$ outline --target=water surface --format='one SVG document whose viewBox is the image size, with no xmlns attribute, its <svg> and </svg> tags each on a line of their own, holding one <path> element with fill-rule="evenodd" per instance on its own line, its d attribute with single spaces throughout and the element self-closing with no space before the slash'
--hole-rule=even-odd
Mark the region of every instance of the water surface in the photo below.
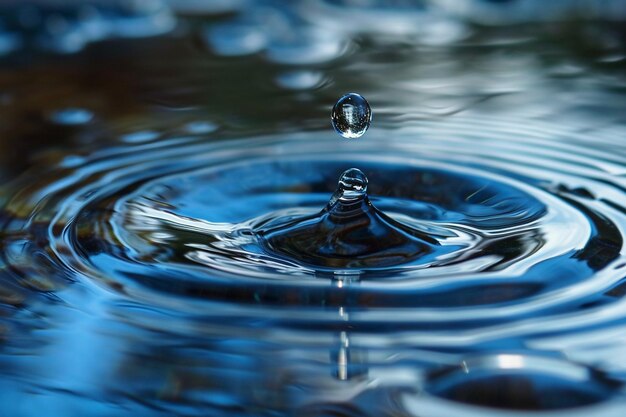
<svg viewBox="0 0 626 417">
<path fill-rule="evenodd" d="M 539 2 L 462 2 L 468 7 L 453 9 L 445 2 L 394 2 L 393 9 L 374 2 L 359 8 L 342 1 L 309 1 L 289 7 L 265 0 L 253 4 L 184 2 L 123 9 L 95 1 L 89 10 L 37 8 L 37 14 L 48 26 L 34 23 L 12 3 L 3 10 L 0 28 L 1 259 L 0 292 L 0 415 L 21 416 L 500 416 L 522 411 L 564 416 L 621 416 L 626 408 L 625 318 L 626 237 L 626 54 L 619 2 L 599 2 L 592 15 L 558 2 L 543 11 Z M 330 201 L 342 172 L 355 166 L 367 174 L 369 200 L 386 216 L 427 239 L 407 257 L 403 245 L 372 262 L 346 262 L 346 256 L 321 262 L 314 249 L 304 257 L 301 240 L 271 240 L 276 225 L 318 214 Z M 354 142 L 335 135 L 329 113 L 338 97 L 353 90 L 366 96 L 375 115 L 368 133 Z M 143 32 L 123 31 L 128 20 Z"/>
</svg>

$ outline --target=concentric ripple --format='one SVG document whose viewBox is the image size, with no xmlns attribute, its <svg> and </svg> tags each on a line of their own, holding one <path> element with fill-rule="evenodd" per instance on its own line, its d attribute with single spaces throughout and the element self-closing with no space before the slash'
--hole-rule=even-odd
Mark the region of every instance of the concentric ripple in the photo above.
<svg viewBox="0 0 626 417">
<path fill-rule="evenodd" d="M 595 410 L 603 416 L 622 415 L 625 380 L 617 356 L 608 364 L 587 352 L 594 352 L 594 340 L 619 337 L 626 308 L 624 300 L 626 210 L 623 203 L 625 162 L 620 153 L 589 149 L 586 136 L 537 121 L 521 127 L 512 121 L 456 117 L 391 131 L 375 130 L 359 144 L 334 139 L 334 134 L 314 131 L 220 141 L 198 135 L 129 143 L 58 161 L 55 168 L 35 181 L 29 174 L 7 187 L 17 190 L 3 208 L 4 273 L 17 285 L 64 298 L 80 296 L 70 286 L 88 289 L 90 297 L 114 304 L 115 320 L 156 334 L 207 341 L 208 356 L 228 354 L 264 363 L 278 345 L 284 358 L 305 356 L 293 385 L 308 387 L 311 397 L 296 407 L 302 414 L 363 415 L 359 407 L 374 400 L 383 415 L 485 415 L 485 407 L 513 410 Z M 388 254 L 384 250 L 386 234 L 378 235 L 376 262 L 318 262 L 323 250 L 306 252 L 305 241 L 324 242 L 324 236 L 291 234 L 293 230 L 323 230 L 301 226 L 332 204 L 342 171 L 357 166 L 368 178 L 367 188 L 360 173 L 349 170 L 338 186 L 358 189 L 357 202 L 367 193 L 374 207 L 396 226 L 420 236 L 419 252 L 403 254 L 406 244 Z M 329 345 L 334 378 L 356 384 L 333 388 L 309 361 L 327 361 Z M 239 371 L 227 368 L 222 386 L 240 386 Z M 593 138 L 600 144 L 619 144 L 609 131 Z M 359 397 L 346 403 L 327 402 L 351 392 Z M 242 332 L 271 331 L 271 336 L 243 337 Z M 280 372 L 295 372 L 287 363 Z M 281 239 L 272 239 L 278 229 Z"/>
<path fill-rule="evenodd" d="M 547 1 L 439 0 L 426 1 L 386 0 L 226 1 L 186 0 L 10 0 L 0 4 L 0 127 L 3 143 L 0 202 L 0 416 L 285 417 L 495 417 L 539 414 L 554 417 L 623 417 L 626 406 L 626 252 L 626 157 L 624 0 Z M 364 137 L 353 142 L 337 138 L 328 122 L 330 107 L 340 93 L 360 91 L 372 103 L 376 121 Z"/>
<path fill-rule="evenodd" d="M 16 273 L 30 285 L 58 288 L 73 280 L 100 282 L 116 290 L 153 301 L 177 295 L 189 299 L 235 303 L 245 310 L 258 304 L 322 309 L 319 319 L 328 318 L 328 307 L 349 307 L 361 312 L 363 323 L 388 319 L 389 308 L 394 310 L 394 323 L 413 326 L 435 321 L 442 327 L 487 321 L 492 323 L 567 308 L 620 301 L 604 295 L 622 280 L 624 220 L 618 171 L 624 168 L 613 154 L 586 156 L 573 144 L 564 142 L 543 143 L 541 151 L 535 151 L 535 132 L 529 129 L 522 141 L 506 141 L 499 125 L 461 136 L 457 133 L 470 122 L 461 120 L 398 133 L 380 132 L 359 146 L 333 143 L 320 147 L 323 135 L 317 132 L 219 142 L 180 138 L 158 144 L 119 148 L 94 154 L 78 166 L 62 168 L 46 176 L 51 180 L 26 188 L 6 205 L 5 215 L 11 217 L 4 232 L 10 240 L 3 254 Z M 394 220 L 435 239 L 439 244 L 431 253 L 390 266 L 346 267 L 318 267 L 266 249 L 258 234 L 270 224 L 312 215 L 327 204 L 341 171 L 356 165 L 370 177 L 369 193 L 375 206 Z M 387 137 L 386 148 L 381 153 L 378 143 Z M 273 316 L 272 308 L 255 313 Z M 288 319 L 298 320 L 298 311 Z"/>
</svg>

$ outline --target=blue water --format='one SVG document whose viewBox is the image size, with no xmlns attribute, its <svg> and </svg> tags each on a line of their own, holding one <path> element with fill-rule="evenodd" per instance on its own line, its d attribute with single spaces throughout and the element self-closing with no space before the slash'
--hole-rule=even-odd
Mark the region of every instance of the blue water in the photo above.
<svg viewBox="0 0 626 417">
<path fill-rule="evenodd" d="M 623 2 L 457 1 L 310 1 L 287 3 L 272 1 L 47 2 L 8 2 L 0 7 L 0 193 L 2 224 L 0 235 L 0 416 L 42 416 L 495 416 L 537 413 L 550 416 L 622 416 L 626 407 L 625 319 L 626 237 L 626 53 Z M 368 132 L 358 140 L 344 140 L 333 131 L 329 118 L 337 98 L 350 90 L 364 94 L 376 115 Z"/>
</svg>

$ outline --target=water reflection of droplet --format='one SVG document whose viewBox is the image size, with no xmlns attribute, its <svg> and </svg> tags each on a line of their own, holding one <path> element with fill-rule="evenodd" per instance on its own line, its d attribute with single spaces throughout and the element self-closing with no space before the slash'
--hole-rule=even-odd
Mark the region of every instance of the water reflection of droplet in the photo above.
<svg viewBox="0 0 626 417">
<path fill-rule="evenodd" d="M 370 125 L 372 117 L 371 109 L 368 102 L 361 95 L 354 93 L 348 93 L 339 99 L 332 110 L 331 118 L 333 126 L 338 133 L 345 138 L 359 138 L 366 132 Z"/>
</svg>

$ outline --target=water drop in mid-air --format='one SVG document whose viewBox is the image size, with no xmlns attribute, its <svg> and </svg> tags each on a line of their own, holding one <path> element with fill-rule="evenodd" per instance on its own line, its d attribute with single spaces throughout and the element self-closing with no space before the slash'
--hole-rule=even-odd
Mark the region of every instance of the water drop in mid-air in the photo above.
<svg viewBox="0 0 626 417">
<path fill-rule="evenodd" d="M 366 99 L 360 95 L 355 93 L 348 93 L 340 98 L 334 106 L 332 110 L 331 120 L 334 128 L 339 134 L 345 138 L 353 139 L 361 137 L 367 130 L 370 125 L 372 117 L 371 109 Z"/>
</svg>

